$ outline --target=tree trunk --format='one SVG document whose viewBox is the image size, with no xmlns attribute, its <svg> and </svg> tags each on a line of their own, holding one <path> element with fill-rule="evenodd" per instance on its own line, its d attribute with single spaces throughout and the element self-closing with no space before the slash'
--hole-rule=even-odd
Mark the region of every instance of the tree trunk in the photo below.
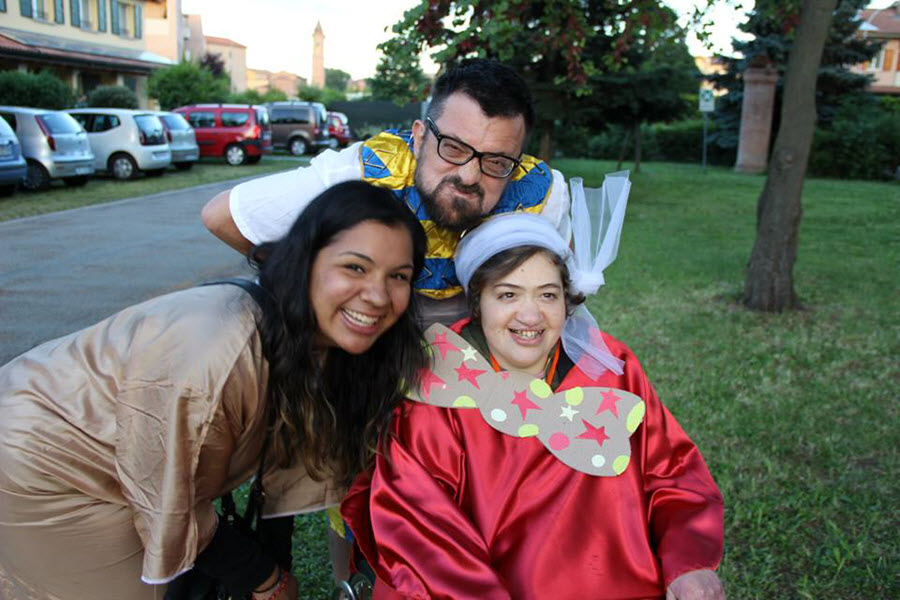
<svg viewBox="0 0 900 600">
<path fill-rule="evenodd" d="M 793 284 L 792 271 L 796 257 L 801 216 L 801 194 L 813 136 L 816 116 L 815 93 L 818 70 L 828 30 L 838 0 L 802 0 L 799 22 L 785 73 L 781 120 L 773 151 L 767 179 L 757 205 L 757 235 L 749 262 L 745 285 L 744 302 L 749 308 L 772 312 L 779 312 L 798 306 Z"/>
<path fill-rule="evenodd" d="M 634 160 L 635 164 L 634 169 L 634 173 L 639 173 L 640 171 L 642 148 L 641 125 L 638 121 L 634 126 Z"/>
<path fill-rule="evenodd" d="M 630 132 L 626 132 L 625 136 L 623 140 L 617 162 L 616 171 L 621 170 L 622 164 L 624 161 L 626 153 L 630 147 L 631 136 Z"/>
<path fill-rule="evenodd" d="M 548 119 L 540 121 L 540 133 L 539 158 L 544 161 L 550 163 L 552 156 L 552 138 L 554 126 L 553 120 Z"/>
</svg>

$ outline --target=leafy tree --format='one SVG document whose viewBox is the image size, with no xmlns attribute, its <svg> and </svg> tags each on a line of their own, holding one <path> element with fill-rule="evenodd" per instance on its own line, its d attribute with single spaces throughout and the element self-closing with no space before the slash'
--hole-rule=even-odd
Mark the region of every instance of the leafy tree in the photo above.
<svg viewBox="0 0 900 600">
<path fill-rule="evenodd" d="M 628 142 L 632 141 L 634 149 L 634 172 L 640 172 L 642 145 L 642 124 L 675 120 L 683 116 L 690 107 L 684 98 L 697 90 L 699 73 L 685 43 L 685 31 L 676 24 L 677 16 L 671 9 L 661 6 L 657 14 L 659 26 L 655 34 L 638 37 L 622 55 L 623 67 L 614 71 L 597 73 L 588 80 L 598 101 L 587 103 L 573 114 L 572 121 L 590 124 L 593 129 L 603 129 L 609 124 L 619 125 L 631 132 L 623 141 L 620 163 L 623 159 Z"/>
<path fill-rule="evenodd" d="M 599 72 L 611 72 L 621 69 L 626 60 L 626 52 L 637 39 L 654 34 L 658 28 L 661 3 L 655 0 L 633 0 L 629 2 L 565 0 L 485 2 L 481 0 L 423 1 L 405 13 L 403 19 L 392 27 L 395 37 L 378 47 L 384 52 L 384 65 L 376 79 L 394 82 L 393 89 L 400 92 L 416 90 L 404 73 L 404 66 L 426 49 L 433 50 L 432 59 L 445 66 L 474 56 L 495 58 L 509 65 L 520 73 L 530 85 L 537 107 L 541 158 L 550 158 L 552 135 L 558 117 L 579 108 L 583 98 L 591 93 L 590 77 Z M 604 101 L 599 93 L 592 101 Z"/>
<path fill-rule="evenodd" d="M 325 86 L 338 91 L 345 91 L 348 83 L 351 79 L 351 75 L 343 70 L 326 68 L 325 71 Z"/>
<path fill-rule="evenodd" d="M 321 102 L 327 106 L 334 102 L 346 100 L 346 96 L 343 92 L 326 87 L 321 89 L 304 84 L 298 87 L 297 95 L 299 99 L 312 102 Z"/>
<path fill-rule="evenodd" d="M 784 76 L 799 17 L 799 0 L 758 0 L 747 22 L 741 26 L 741 30 L 753 36 L 750 40 L 733 40 L 733 47 L 740 57 L 718 57 L 726 69 L 725 73 L 711 77 L 716 86 L 728 92 L 717 101 L 715 117 L 719 131 L 714 137 L 715 143 L 724 148 L 736 148 L 738 143 L 743 92 L 742 72 L 750 66 L 768 65 L 777 70 L 779 78 L 776 88 L 776 96 L 772 132 L 778 131 Z M 870 76 L 851 72 L 849 66 L 871 60 L 880 51 L 880 44 L 856 35 L 859 25 L 857 12 L 868 4 L 870 0 L 840 0 L 834 13 L 819 68 L 816 89 L 816 108 L 819 126 L 829 126 L 842 100 L 853 94 L 864 94 Z"/>
<path fill-rule="evenodd" d="M 242 104 L 264 104 L 270 102 L 282 101 L 287 100 L 287 95 L 279 89 L 272 89 L 268 90 L 262 94 L 256 90 L 248 89 L 243 92 L 237 93 L 232 93 L 227 102 Z"/>
<path fill-rule="evenodd" d="M 191 62 L 181 62 L 181 63 L 154 71 L 149 79 L 148 86 L 149 95 L 157 99 L 164 110 L 168 110 L 183 105 L 207 102 L 226 102 L 230 96 L 229 81 L 224 77 L 216 77 L 209 71 Z"/>
<path fill-rule="evenodd" d="M 801 196 L 816 120 L 816 88 L 823 52 L 831 21 L 838 0 L 802 0 L 795 18 L 796 29 L 786 68 L 780 125 L 778 129 L 767 179 L 757 205 L 757 234 L 750 258 L 745 282 L 744 301 L 749 308 L 773 312 L 797 307 L 792 271 L 796 259 L 802 210 Z"/>
<path fill-rule="evenodd" d="M 112 85 L 101 85 L 90 92 L 87 97 L 87 105 L 91 107 L 121 108 L 130 109 L 134 109 L 138 108 L 138 100 L 136 94 L 130 89 L 124 86 Z"/>
<path fill-rule="evenodd" d="M 369 88 L 373 99 L 391 101 L 400 106 L 414 101 L 427 99 L 431 83 L 421 68 L 419 56 L 419 47 L 399 35 L 379 46 L 384 54 L 376 67 L 375 76 L 369 79 Z"/>
<path fill-rule="evenodd" d="M 37 73 L 25 73 L 17 71 L 2 71 L 0 75 L 0 104 L 34 107 L 57 110 L 70 107 L 73 101 L 72 89 L 64 82 L 48 70 Z"/>
<path fill-rule="evenodd" d="M 219 54 L 215 53 L 206 52 L 200 62 L 200 66 L 208 71 L 217 77 L 227 76 L 224 61 Z"/>
</svg>

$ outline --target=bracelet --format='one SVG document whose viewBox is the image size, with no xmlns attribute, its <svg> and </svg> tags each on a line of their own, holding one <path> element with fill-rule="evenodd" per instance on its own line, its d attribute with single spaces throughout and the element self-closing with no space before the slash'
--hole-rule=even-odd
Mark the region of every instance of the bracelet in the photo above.
<svg viewBox="0 0 900 600">
<path fill-rule="evenodd" d="M 253 592 L 256 594 L 269 592 L 269 590 L 273 590 L 271 594 L 264 600 L 275 600 L 287 586 L 288 578 L 289 575 L 287 571 L 281 570 L 279 566 L 279 577 L 275 584 L 260 592 Z"/>
<path fill-rule="evenodd" d="M 266 588 L 262 589 L 255 589 L 251 592 L 255 594 L 260 594 L 267 593 L 271 591 L 277 587 L 281 581 L 282 577 L 282 570 L 280 565 L 276 564 L 276 567 L 278 574 L 275 581 L 271 585 Z"/>
</svg>

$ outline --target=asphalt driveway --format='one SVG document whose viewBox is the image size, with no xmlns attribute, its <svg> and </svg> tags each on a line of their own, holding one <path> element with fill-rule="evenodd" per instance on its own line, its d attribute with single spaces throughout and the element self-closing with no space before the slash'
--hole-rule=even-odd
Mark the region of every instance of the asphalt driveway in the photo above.
<svg viewBox="0 0 900 600">
<path fill-rule="evenodd" d="M 43 342 L 87 326 L 127 306 L 155 296 L 218 278 L 253 274 L 244 258 L 209 234 L 200 222 L 200 210 L 209 198 L 239 182 L 234 180 L 0 223 L 0 364 Z"/>
</svg>

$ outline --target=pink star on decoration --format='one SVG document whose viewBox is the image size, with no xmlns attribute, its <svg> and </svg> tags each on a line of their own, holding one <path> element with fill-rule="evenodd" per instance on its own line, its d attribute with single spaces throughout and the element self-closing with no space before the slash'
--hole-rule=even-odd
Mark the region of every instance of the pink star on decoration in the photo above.
<svg viewBox="0 0 900 600">
<path fill-rule="evenodd" d="M 524 390 L 520 392 L 515 392 L 514 398 L 510 403 L 519 407 L 522 419 L 526 419 L 526 414 L 528 410 L 533 409 L 541 410 L 541 407 L 529 399 L 526 391 Z"/>
<path fill-rule="evenodd" d="M 455 369 L 458 374 L 458 381 L 466 380 L 479 390 L 480 388 L 477 382 L 477 377 L 486 372 L 484 370 L 470 369 L 465 365 L 465 360 L 459 367 Z"/>
<path fill-rule="evenodd" d="M 577 436 L 578 439 L 593 439 L 601 446 L 610 437 L 605 434 L 605 427 L 594 428 L 590 423 L 583 419 L 582 422 L 585 427 L 585 432 Z"/>
<path fill-rule="evenodd" d="M 431 387 L 436 384 L 444 386 L 445 382 L 430 369 L 424 369 L 423 372 L 421 385 L 426 399 L 430 396 Z"/>
<path fill-rule="evenodd" d="M 608 410 L 617 418 L 619 417 L 616 402 L 621 399 L 616 395 L 614 391 L 610 390 L 605 392 L 600 392 L 603 399 L 595 414 L 599 415 L 601 413 Z"/>
<path fill-rule="evenodd" d="M 442 334 L 435 334 L 433 345 L 437 347 L 441 354 L 442 360 L 446 360 L 446 356 L 449 351 L 460 351 L 453 343 L 447 341 L 447 333 Z"/>
</svg>

